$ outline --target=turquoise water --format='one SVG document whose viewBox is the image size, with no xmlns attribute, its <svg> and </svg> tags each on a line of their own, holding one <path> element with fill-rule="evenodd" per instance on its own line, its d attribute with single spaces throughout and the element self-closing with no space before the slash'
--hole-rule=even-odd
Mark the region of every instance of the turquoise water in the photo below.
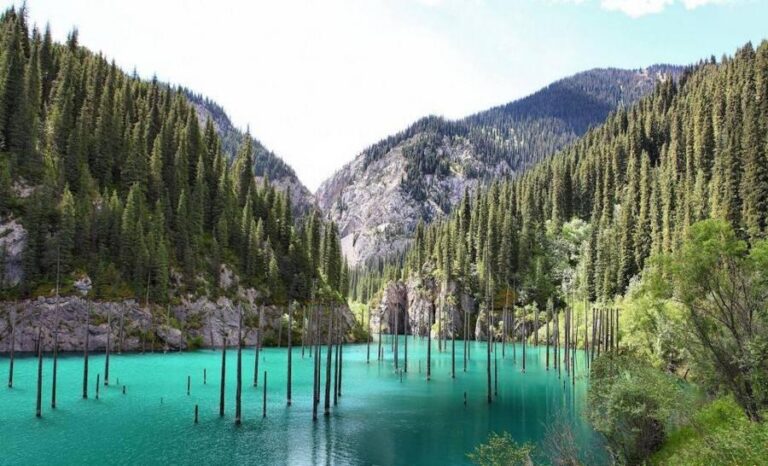
<svg viewBox="0 0 768 466">
<path fill-rule="evenodd" d="M 401 375 L 394 370 L 390 345 L 385 344 L 385 362 L 376 361 L 377 344 L 371 344 L 371 363 L 366 365 L 366 345 L 345 345 L 342 396 L 329 417 L 323 417 L 324 382 L 321 391 L 318 422 L 311 421 L 312 358 L 302 357 L 300 347 L 293 350 L 293 405 L 286 407 L 286 348 L 262 349 L 259 372 L 268 371 L 267 419 L 262 419 L 262 380 L 253 388 L 254 351 L 243 351 L 243 425 L 234 426 L 236 350 L 227 351 L 226 417 L 218 417 L 221 352 L 206 350 L 191 353 L 113 354 L 110 359 L 110 387 L 101 387 L 100 400 L 93 399 L 96 374 L 104 372 L 104 355 L 90 355 L 89 400 L 82 400 L 82 356 L 77 354 L 59 356 L 57 410 L 50 407 L 52 361 L 44 361 L 43 418 L 35 418 L 37 360 L 33 357 L 16 358 L 14 388 L 7 389 L 8 357 L 0 358 L 0 463 L 5 464 L 270 464 L 324 464 L 431 465 L 468 464 L 466 455 L 492 431 L 509 431 L 516 440 L 542 443 L 547 425 L 559 417 L 572 425 L 581 449 L 595 462 L 600 443 L 581 418 L 587 381 L 578 375 L 574 388 L 570 380 L 545 369 L 545 348 L 529 349 L 526 373 L 521 373 L 521 346 L 517 347 L 517 362 L 512 357 L 512 348 L 508 344 L 505 360 L 498 345 L 498 395 L 492 404 L 487 404 L 485 342 L 472 342 L 471 360 L 466 373 L 462 371 L 463 343 L 456 341 L 456 378 L 452 380 L 450 344 L 441 354 L 433 341 L 432 380 L 426 382 L 426 340 L 409 338 L 409 373 Z M 200 423 L 193 424 L 195 403 L 200 407 Z M 584 369 L 583 355 L 577 358 L 577 373 Z M 190 396 L 186 394 L 188 374 L 192 379 Z M 207 384 L 203 385 L 203 368 L 207 369 Z M 469 397 L 465 408 L 463 398 L 465 390 Z"/>
</svg>

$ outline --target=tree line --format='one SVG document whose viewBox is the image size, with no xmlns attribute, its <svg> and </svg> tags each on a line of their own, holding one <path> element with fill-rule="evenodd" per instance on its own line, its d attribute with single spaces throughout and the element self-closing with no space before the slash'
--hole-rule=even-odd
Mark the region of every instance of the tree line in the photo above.
<svg viewBox="0 0 768 466">
<path fill-rule="evenodd" d="M 113 62 L 79 45 L 77 29 L 72 31 L 63 45 L 52 41 L 49 27 L 43 32 L 27 24 L 25 9 L 8 8 L 0 19 L 0 215 L 20 217 L 27 232 L 23 281 L 14 293 L 28 295 L 52 281 L 57 262 L 64 274 L 86 273 L 94 278 L 97 295 L 146 297 L 166 302 L 170 287 L 195 293 L 217 293 L 221 264 L 234 268 L 244 285 L 257 287 L 273 302 L 309 299 L 313 288 L 340 298 L 346 294 L 347 270 L 342 258 L 337 229 L 316 211 L 297 221 L 292 215 L 290 194 L 274 188 L 267 177 L 257 183 L 254 141 L 247 133 L 233 159 L 225 152 L 213 121 L 201 122 L 187 90 L 122 72 Z"/>
<path fill-rule="evenodd" d="M 734 226 L 739 238 L 751 243 L 765 237 L 768 194 L 768 43 L 764 42 L 756 49 L 748 43 L 732 57 L 700 62 L 678 78 L 661 81 L 653 92 L 635 105 L 613 112 L 602 126 L 590 130 L 582 139 L 513 179 L 492 182 L 486 189 L 468 192 L 448 219 L 417 227 L 414 241 L 403 259 L 393 258 L 388 263 L 404 262 L 401 276 L 419 272 L 430 261 L 441 278 L 460 281 L 466 289 L 481 297 L 489 281 L 496 288 L 516 288 L 521 302 L 534 302 L 541 306 L 549 299 L 563 300 L 573 293 L 592 301 L 607 301 L 624 292 L 644 268 L 649 257 L 678 250 L 693 223 L 710 218 L 722 219 Z"/>
</svg>

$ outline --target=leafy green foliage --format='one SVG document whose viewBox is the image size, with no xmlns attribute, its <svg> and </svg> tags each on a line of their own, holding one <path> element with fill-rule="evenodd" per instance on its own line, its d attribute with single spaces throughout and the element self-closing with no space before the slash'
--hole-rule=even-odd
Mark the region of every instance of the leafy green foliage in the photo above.
<svg viewBox="0 0 768 466">
<path fill-rule="evenodd" d="M 683 393 L 676 383 L 673 377 L 648 366 L 645 362 L 632 356 L 608 353 L 596 359 L 592 367 L 588 397 L 589 402 L 587 415 L 594 428 L 605 436 L 615 457 L 619 460 L 631 464 L 638 464 L 660 448 L 678 412 L 684 412 Z"/>
<path fill-rule="evenodd" d="M 749 422 L 739 405 L 731 397 L 724 397 L 705 405 L 696 411 L 688 424 L 671 433 L 663 448 L 651 457 L 651 464 L 700 465 L 733 465 L 762 464 L 768 456 L 768 424 Z"/>
<path fill-rule="evenodd" d="M 728 222 L 721 220 L 707 220 L 693 225 L 681 249 L 673 256 L 664 270 L 673 288 L 673 294 L 667 296 L 680 302 L 687 311 L 686 327 L 695 338 L 691 349 L 694 353 L 693 361 L 702 377 L 707 377 L 710 386 L 731 393 L 750 419 L 757 421 L 762 419 L 761 413 L 768 405 L 768 284 L 768 240 L 756 240 L 750 249 L 746 242 L 737 238 L 736 233 Z"/>
<path fill-rule="evenodd" d="M 514 441 L 508 432 L 497 433 L 493 432 L 490 435 L 486 443 L 478 445 L 473 452 L 467 454 L 467 457 L 474 463 L 481 466 L 514 466 L 519 465 L 523 466 L 532 465 L 531 454 L 534 448 L 533 444 L 525 443 L 521 445 Z"/>
</svg>

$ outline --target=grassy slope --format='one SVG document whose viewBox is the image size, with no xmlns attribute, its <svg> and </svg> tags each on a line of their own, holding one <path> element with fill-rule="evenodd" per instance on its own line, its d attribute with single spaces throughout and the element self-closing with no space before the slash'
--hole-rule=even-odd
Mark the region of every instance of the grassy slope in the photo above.
<svg viewBox="0 0 768 466">
<path fill-rule="evenodd" d="M 756 465 L 765 464 L 768 459 L 768 423 L 755 424 L 748 421 L 741 410 L 732 398 L 724 397 L 702 406 L 693 416 L 690 424 L 670 434 L 661 450 L 651 458 L 651 463 L 661 465 Z"/>
</svg>

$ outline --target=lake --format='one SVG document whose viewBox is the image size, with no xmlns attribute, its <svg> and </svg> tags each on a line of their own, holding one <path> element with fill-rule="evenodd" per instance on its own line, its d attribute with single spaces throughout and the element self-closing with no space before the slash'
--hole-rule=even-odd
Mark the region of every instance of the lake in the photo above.
<svg viewBox="0 0 768 466">
<path fill-rule="evenodd" d="M 7 388 L 8 356 L 0 358 L 0 372 L 4 388 L 0 388 L 0 464 L 270 464 L 438 465 L 469 464 L 466 454 L 493 431 L 509 431 L 516 441 L 544 445 L 548 426 L 557 418 L 571 426 L 579 446 L 591 463 L 604 461 L 600 441 L 582 417 L 587 385 L 584 354 L 578 352 L 576 385 L 564 373 L 545 369 L 545 347 L 528 347 L 526 373 L 521 372 L 522 347 L 507 345 L 505 358 L 497 344 L 498 393 L 491 405 L 486 402 L 486 343 L 472 342 L 467 372 L 463 372 L 463 342 L 456 341 L 456 378 L 452 380 L 450 342 L 441 353 L 433 340 L 432 379 L 426 382 L 426 339 L 408 337 L 408 373 L 395 372 L 390 343 L 385 336 L 385 361 L 376 361 L 377 343 L 371 345 L 371 362 L 366 364 L 366 344 L 344 346 L 342 395 L 328 417 L 323 417 L 324 385 L 323 381 L 318 421 L 312 422 L 312 359 L 298 347 L 293 348 L 293 403 L 286 407 L 286 348 L 262 348 L 259 372 L 268 371 L 267 418 L 262 418 L 262 375 L 257 388 L 253 387 L 254 349 L 243 350 L 243 425 L 234 426 L 236 366 L 236 349 L 227 350 L 226 415 L 219 418 L 221 351 L 207 350 L 185 353 L 112 354 L 110 358 L 110 387 L 101 386 L 99 401 L 94 398 L 95 375 L 104 373 L 104 354 L 90 354 L 89 400 L 82 400 L 82 354 L 71 354 L 59 356 L 57 409 L 51 409 L 51 381 L 52 361 L 47 353 L 43 373 L 43 417 L 35 418 L 37 359 L 29 355 L 16 358 L 13 389 Z M 194 424 L 194 404 L 199 405 L 199 424 Z M 187 396 L 187 377 L 191 375 L 191 391 Z M 400 369 L 404 349 L 400 338 Z M 203 369 L 207 369 L 207 384 L 203 384 Z M 325 356 L 320 374 L 325 375 Z"/>
</svg>

